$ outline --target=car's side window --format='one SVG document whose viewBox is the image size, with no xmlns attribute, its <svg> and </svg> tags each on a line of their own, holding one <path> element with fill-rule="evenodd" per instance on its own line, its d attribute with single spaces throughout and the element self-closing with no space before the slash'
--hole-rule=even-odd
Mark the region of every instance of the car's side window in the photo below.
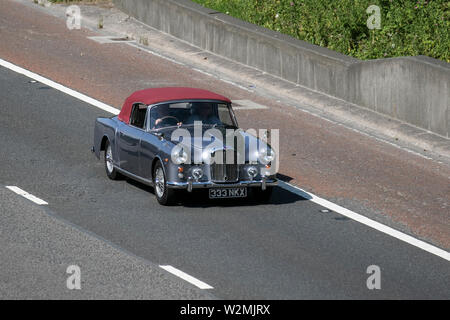
<svg viewBox="0 0 450 320">
<path fill-rule="evenodd" d="M 137 103 L 133 105 L 133 106 L 130 118 L 130 125 L 134 126 L 141 129 L 145 129 L 147 107 L 145 104 Z"/>
<path fill-rule="evenodd" d="M 149 129 L 155 129 L 155 122 L 157 118 L 157 113 L 156 108 L 157 110 L 158 106 L 153 106 L 155 107 L 150 108 L 150 113 L 148 117 Z"/>
</svg>

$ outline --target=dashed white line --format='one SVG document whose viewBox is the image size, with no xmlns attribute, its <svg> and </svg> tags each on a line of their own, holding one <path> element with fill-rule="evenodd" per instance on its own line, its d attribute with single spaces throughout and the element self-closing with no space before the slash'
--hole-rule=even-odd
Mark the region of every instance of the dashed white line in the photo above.
<svg viewBox="0 0 450 320">
<path fill-rule="evenodd" d="M 201 289 L 213 289 L 213 287 L 199 280 L 180 270 L 172 266 L 168 265 L 160 265 L 161 268 L 169 272 L 186 281 L 196 286 Z"/>
<path fill-rule="evenodd" d="M 6 186 L 6 188 L 27 199 L 39 205 L 47 205 L 49 204 L 45 201 L 39 198 L 38 198 L 31 194 L 15 186 Z"/>
<path fill-rule="evenodd" d="M 280 181 L 279 185 L 284 189 L 297 194 L 317 204 L 356 221 L 407 243 L 440 257 L 450 262 L 450 253 L 446 251 L 399 231 L 354 212 L 308 192 L 298 187 L 288 183 Z"/>
<path fill-rule="evenodd" d="M 331 202 L 316 196 L 290 184 L 286 183 L 280 181 L 280 186 L 303 197 L 349 218 L 371 227 L 377 230 L 431 253 L 444 259 L 450 262 L 450 253 L 442 249 L 436 247 L 382 224 L 340 206 Z M 56 83 L 32 72 L 12 64 L 4 60 L 0 59 L 0 65 L 18 73 L 22 74 L 30 78 L 38 81 L 70 95 L 92 105 L 101 109 L 117 115 L 119 110 L 92 98 Z M 176 270 L 175 268 L 168 266 L 163 266 L 172 268 Z"/>
</svg>

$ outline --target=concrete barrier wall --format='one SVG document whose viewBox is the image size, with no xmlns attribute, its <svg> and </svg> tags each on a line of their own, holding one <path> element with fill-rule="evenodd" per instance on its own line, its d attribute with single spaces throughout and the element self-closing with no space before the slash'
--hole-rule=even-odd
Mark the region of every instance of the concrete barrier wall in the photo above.
<svg viewBox="0 0 450 320">
<path fill-rule="evenodd" d="M 376 111 L 450 138 L 450 67 L 448 63 L 422 56 L 384 59 L 363 61 L 248 23 L 210 9 L 205 8 L 188 0 L 113 0 L 116 6 L 120 9 L 144 23 L 203 49 L 253 67 L 284 79 Z"/>
<path fill-rule="evenodd" d="M 349 95 L 347 100 L 359 105 L 367 107 L 376 111 L 444 136 L 449 137 L 450 119 L 450 69 L 448 64 L 425 56 L 406 57 L 365 61 L 354 64 L 348 69 L 349 79 Z"/>
</svg>

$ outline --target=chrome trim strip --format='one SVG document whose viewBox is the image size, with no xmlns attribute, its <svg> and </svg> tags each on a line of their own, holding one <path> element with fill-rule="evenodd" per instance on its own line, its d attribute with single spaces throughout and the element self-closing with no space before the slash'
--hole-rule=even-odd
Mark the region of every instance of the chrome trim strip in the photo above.
<svg viewBox="0 0 450 320">
<path fill-rule="evenodd" d="M 142 178 L 123 169 L 115 165 L 114 164 L 114 168 L 120 173 L 126 176 L 144 184 L 153 187 L 154 184 L 153 181 L 151 181 L 147 179 Z"/>
<path fill-rule="evenodd" d="M 188 189 L 213 188 L 223 188 L 244 187 L 242 186 L 251 187 L 261 187 L 264 181 L 260 180 L 261 181 L 241 181 L 237 183 L 225 184 L 219 184 L 208 181 L 209 182 L 167 182 L 167 186 L 170 188 L 179 189 Z M 274 186 L 278 185 L 278 180 L 266 180 L 265 185 L 268 186 Z"/>
<path fill-rule="evenodd" d="M 175 189 L 185 189 L 190 192 L 194 189 L 209 188 L 221 188 L 248 187 L 261 187 L 265 184 L 267 186 L 278 186 L 278 180 L 274 179 L 254 180 L 246 181 L 242 181 L 235 183 L 215 183 L 210 181 L 200 182 L 190 180 L 185 182 L 173 182 L 167 181 L 167 187 Z M 122 174 L 128 177 L 136 180 L 146 185 L 153 187 L 154 183 L 147 179 L 142 178 L 127 171 L 115 165 L 113 166 Z"/>
</svg>

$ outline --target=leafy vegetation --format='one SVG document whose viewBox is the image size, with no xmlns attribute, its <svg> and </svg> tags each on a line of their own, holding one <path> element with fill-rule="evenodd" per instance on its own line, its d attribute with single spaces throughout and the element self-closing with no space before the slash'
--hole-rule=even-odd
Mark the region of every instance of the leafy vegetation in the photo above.
<svg viewBox="0 0 450 320">
<path fill-rule="evenodd" d="M 450 62 L 450 2 L 446 0 L 294 0 L 192 0 L 204 6 L 217 10 L 243 20 L 289 35 L 302 40 L 362 59 L 372 59 L 390 57 L 424 55 Z M 367 21 L 372 13 L 365 12 L 370 5 L 379 5 L 381 16 L 381 22 L 380 29 L 368 29 Z"/>
</svg>

